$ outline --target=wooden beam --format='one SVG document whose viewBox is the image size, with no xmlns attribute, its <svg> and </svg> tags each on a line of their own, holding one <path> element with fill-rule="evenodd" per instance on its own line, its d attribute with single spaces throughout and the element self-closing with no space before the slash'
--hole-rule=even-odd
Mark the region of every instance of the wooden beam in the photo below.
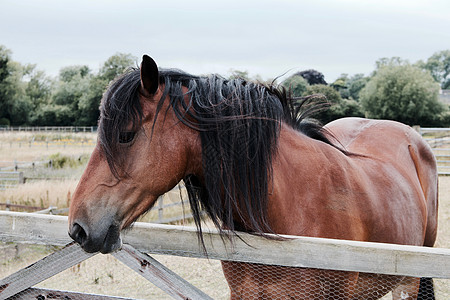
<svg viewBox="0 0 450 300">
<path fill-rule="evenodd" d="M 15 295 L 16 299 L 26 300 L 47 299 L 72 299 L 95 300 L 135 300 L 131 298 L 127 298 L 111 296 L 94 294 L 55 290 L 50 289 L 34 288 L 29 288 Z"/>
<path fill-rule="evenodd" d="M 47 299 L 46 294 L 54 298 L 56 295 L 69 297 L 70 294 L 74 295 L 78 293 L 66 292 L 58 292 L 39 289 L 29 289 L 33 286 L 97 254 L 89 254 L 83 251 L 79 245 L 72 242 L 62 249 L 55 252 L 29 266 L 14 273 L 0 281 L 0 299 L 7 299 L 8 297 L 20 295 L 20 299 L 37 299 L 38 295 L 43 299 Z M 210 297 L 167 268 L 151 257 L 138 251 L 129 245 L 123 245 L 123 249 L 111 254 L 127 266 L 160 288 L 175 299 L 182 300 L 188 299 L 197 300 L 213 300 Z M 91 295 L 85 295 L 82 299 L 108 299 L 107 296 Z"/>
<path fill-rule="evenodd" d="M 31 265 L 15 273 L 14 273 L 0 281 L 0 299 L 5 299 L 16 294 L 57 274 L 89 258 L 96 254 L 89 254 L 82 250 L 80 246 L 74 243 L 71 243 L 64 248 L 58 251 L 53 253 Z"/>
<path fill-rule="evenodd" d="M 207 256 L 199 245 L 195 228 L 178 226 L 143 223 L 136 223 L 132 229 L 123 233 L 123 242 L 128 244 L 145 253 L 166 254 L 191 257 L 207 257 L 211 259 L 239 261 L 243 262 L 300 267 L 327 269 L 419 277 L 450 278 L 450 249 L 397 245 L 305 237 L 283 236 L 287 239 L 282 241 L 271 240 L 243 233 L 239 234 L 241 239 L 235 238 L 233 244 L 226 240 L 222 239 L 216 230 L 205 230 L 204 237 Z M 67 217 L 10 212 L 0 212 L 0 240 L 9 241 L 59 245 L 63 245 L 71 241 L 67 234 Z"/>
<path fill-rule="evenodd" d="M 198 289 L 150 256 L 140 252 L 130 246 L 125 244 L 120 251 L 113 253 L 112 255 L 133 270 L 154 284 L 168 294 L 174 299 L 185 300 L 185 299 L 200 300 L 213 300 L 210 297 Z"/>
</svg>

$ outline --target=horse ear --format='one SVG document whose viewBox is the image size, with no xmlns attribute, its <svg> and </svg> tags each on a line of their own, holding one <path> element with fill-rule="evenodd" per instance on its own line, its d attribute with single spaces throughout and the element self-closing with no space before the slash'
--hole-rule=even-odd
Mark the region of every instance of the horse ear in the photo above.
<svg viewBox="0 0 450 300">
<path fill-rule="evenodd" d="M 158 68 L 155 62 L 152 58 L 147 55 L 144 55 L 141 64 L 140 70 L 141 86 L 141 90 L 150 95 L 154 94 L 157 91 L 159 83 L 159 77 Z"/>
</svg>

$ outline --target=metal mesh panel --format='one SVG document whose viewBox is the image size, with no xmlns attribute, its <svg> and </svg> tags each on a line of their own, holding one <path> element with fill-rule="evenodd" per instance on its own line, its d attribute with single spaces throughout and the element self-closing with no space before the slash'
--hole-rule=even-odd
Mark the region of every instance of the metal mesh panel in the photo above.
<svg viewBox="0 0 450 300">
<path fill-rule="evenodd" d="M 229 284 L 233 289 L 232 299 L 381 299 L 385 300 L 396 299 L 416 299 L 419 292 L 419 278 L 402 277 L 374 274 L 347 272 L 324 270 L 290 268 L 269 266 L 260 266 L 252 267 L 246 266 L 230 267 L 225 264 L 224 271 L 236 272 L 226 276 Z M 422 290 L 419 299 L 428 300 L 436 299 L 440 300 L 450 299 L 450 288 L 448 280 L 436 280 L 430 281 L 434 288 Z"/>
<path fill-rule="evenodd" d="M 232 299 L 416 299 L 419 287 L 419 279 L 417 278 L 350 272 L 270 266 L 229 262 L 224 262 L 223 267 L 228 283 L 233 290 Z M 423 293 L 421 299 L 435 299 L 431 289 Z M 448 299 L 448 291 L 437 292 L 437 299 Z"/>
</svg>

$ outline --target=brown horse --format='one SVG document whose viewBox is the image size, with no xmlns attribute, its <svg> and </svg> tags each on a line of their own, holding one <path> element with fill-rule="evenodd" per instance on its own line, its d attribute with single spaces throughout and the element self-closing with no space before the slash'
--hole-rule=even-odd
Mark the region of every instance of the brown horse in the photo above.
<svg viewBox="0 0 450 300">
<path fill-rule="evenodd" d="M 195 220 L 201 236 L 201 218 L 203 210 L 223 234 L 227 231 L 244 231 L 256 234 L 272 233 L 413 245 L 433 246 L 436 237 L 437 219 L 437 179 L 436 162 L 430 148 L 414 130 L 397 122 L 351 118 L 340 119 L 322 127 L 305 117 L 317 109 L 311 102 L 292 99 L 281 89 L 240 80 L 227 80 L 219 76 L 196 77 L 177 70 L 158 70 L 156 63 L 149 56 L 144 56 L 140 69 L 130 71 L 112 83 L 102 99 L 98 143 L 74 194 L 69 214 L 69 235 L 87 251 L 109 253 L 121 247 L 120 231 L 128 227 L 141 215 L 150 209 L 158 197 L 173 188 L 180 180 L 184 180 Z M 413 299 L 418 295 L 419 279 L 405 280 L 401 277 L 259 265 L 223 261 L 223 269 L 231 291 L 231 299 L 376 299 L 397 287 L 394 297 L 401 299 Z"/>
</svg>

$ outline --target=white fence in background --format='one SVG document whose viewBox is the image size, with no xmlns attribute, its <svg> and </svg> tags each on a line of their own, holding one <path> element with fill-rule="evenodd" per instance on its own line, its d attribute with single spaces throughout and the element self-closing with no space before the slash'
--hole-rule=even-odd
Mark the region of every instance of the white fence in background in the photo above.
<svg viewBox="0 0 450 300">
<path fill-rule="evenodd" d="M 422 136 L 431 146 L 436 157 L 438 165 L 438 171 L 439 175 L 450 175 L 450 128 L 425 128 L 417 127 L 417 130 Z"/>
<path fill-rule="evenodd" d="M 28 126 L 0 126 L 0 132 L 96 132 L 97 130 L 97 126 L 38 126 L 34 127 Z"/>
</svg>

